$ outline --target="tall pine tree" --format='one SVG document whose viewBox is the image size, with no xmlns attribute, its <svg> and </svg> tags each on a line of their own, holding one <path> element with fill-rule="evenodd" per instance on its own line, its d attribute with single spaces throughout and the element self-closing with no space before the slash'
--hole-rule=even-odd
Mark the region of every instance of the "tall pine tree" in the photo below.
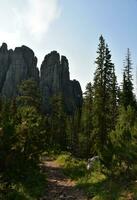
<svg viewBox="0 0 137 200">
<path fill-rule="evenodd" d="M 126 110 L 129 105 L 135 108 L 136 104 L 135 97 L 133 92 L 132 71 L 132 67 L 131 54 L 129 48 L 127 49 L 127 53 L 124 65 L 123 79 L 122 88 L 122 93 L 121 97 L 122 98 L 121 100 L 122 104 Z"/>
<path fill-rule="evenodd" d="M 116 98 L 117 100 L 116 93 L 116 78 L 114 69 L 114 65 L 111 60 L 111 56 L 110 51 L 108 47 L 108 45 L 104 44 L 106 43 L 102 35 L 99 40 L 101 40 L 100 41 L 97 52 L 98 56 L 95 62 L 97 66 L 94 79 L 94 92 L 93 105 L 94 111 L 93 118 L 94 130 L 94 134 L 96 138 L 95 148 L 99 154 L 103 157 L 104 157 L 106 149 L 110 146 L 108 136 L 112 129 L 114 128 L 112 124 L 112 121 L 114 117 L 114 113 L 112 112 L 116 112 L 116 103 L 117 105 Z M 113 101 L 113 105 L 112 107 L 112 103 Z"/>
<path fill-rule="evenodd" d="M 53 147 L 56 149 L 66 150 L 66 144 L 67 140 L 66 131 L 66 115 L 64 111 L 64 106 L 63 99 L 61 94 L 60 94 L 52 97 L 51 102 L 51 108 L 50 122 L 51 130 L 50 143 L 52 146 Z"/>
<path fill-rule="evenodd" d="M 86 87 L 86 90 L 84 94 L 84 99 L 82 111 L 82 118 L 81 122 L 82 124 L 82 129 L 80 137 L 80 150 L 82 151 L 82 155 L 85 157 L 86 156 L 87 158 L 92 155 L 94 153 L 92 148 L 94 140 L 92 132 L 93 132 L 93 91 L 92 84 L 90 83 L 88 83 Z"/>
</svg>

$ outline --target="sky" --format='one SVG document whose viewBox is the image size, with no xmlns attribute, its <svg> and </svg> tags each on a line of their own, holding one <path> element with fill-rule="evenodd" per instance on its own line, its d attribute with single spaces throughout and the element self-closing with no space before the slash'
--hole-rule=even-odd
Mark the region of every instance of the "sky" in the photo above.
<svg viewBox="0 0 137 200">
<path fill-rule="evenodd" d="M 122 79 L 123 60 L 125 59 L 127 48 L 130 48 L 133 67 L 133 72 L 134 84 L 136 79 L 137 55 L 137 0 L 4 0 L 0 0 L 0 45 L 4 42 L 8 43 L 8 47 L 13 49 L 17 46 L 25 45 L 33 49 L 38 59 L 38 66 L 39 68 L 45 55 L 54 50 L 58 51 L 61 55 L 65 55 L 69 61 L 70 75 L 71 79 L 76 79 L 80 81 L 83 90 L 84 92 L 85 87 L 88 82 L 93 80 L 93 75 L 96 69 L 95 62 L 97 55 L 96 53 L 99 41 L 99 36 L 102 34 L 111 51 L 112 56 L 112 60 L 115 64 L 116 70 L 116 74 L 120 83 Z"/>
</svg>

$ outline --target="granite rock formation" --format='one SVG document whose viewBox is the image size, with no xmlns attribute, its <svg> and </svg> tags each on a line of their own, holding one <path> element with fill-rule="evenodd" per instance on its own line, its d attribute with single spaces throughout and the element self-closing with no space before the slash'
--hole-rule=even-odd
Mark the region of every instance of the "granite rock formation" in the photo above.
<svg viewBox="0 0 137 200">
<path fill-rule="evenodd" d="M 79 82 L 75 80 L 71 81 L 70 79 L 69 70 L 69 64 L 67 58 L 64 56 L 60 56 L 58 52 L 54 51 L 53 50 L 50 54 L 46 55 L 40 69 L 40 86 L 42 94 L 43 102 L 43 106 L 44 110 L 48 110 L 50 106 L 49 103 L 49 99 L 54 95 L 56 95 L 61 94 L 63 97 L 66 111 L 71 114 L 72 112 L 76 110 L 76 108 L 81 106 L 82 104 L 82 93 L 81 88 Z"/>
<path fill-rule="evenodd" d="M 75 80 L 71 81 L 69 73 L 69 64 L 67 59 L 65 56 L 61 56 L 56 51 L 52 51 L 50 54 L 46 55 L 42 63 L 39 76 L 39 71 L 37 67 L 37 59 L 35 56 L 33 51 L 29 48 L 25 46 L 15 48 L 15 50 L 8 50 L 7 46 L 4 42 L 0 48 L 0 93 L 2 97 L 11 98 L 17 96 L 18 92 L 18 87 L 23 80 L 32 79 L 36 81 L 39 84 L 42 96 L 42 108 L 44 112 L 49 111 L 51 97 L 55 95 L 61 94 L 64 100 L 66 112 L 73 113 L 76 109 L 82 105 L 82 93 L 81 88 L 79 82 Z"/>
<path fill-rule="evenodd" d="M 3 52 L 2 50 L 2 56 L 0 56 L 0 61 L 4 53 L 6 53 L 7 57 L 7 61 L 5 65 L 6 67 L 5 71 L 7 72 L 5 73 L 3 72 L 4 73 L 4 77 L 1 86 L 1 92 L 2 96 L 6 96 L 6 97 L 10 98 L 17 95 L 17 89 L 21 82 L 30 78 L 35 79 L 33 80 L 39 81 L 39 72 L 37 66 L 37 59 L 34 54 L 32 50 L 25 46 L 21 46 L 23 47 L 16 47 L 14 51 L 12 50 L 7 51 L 6 48 Z M 2 62 L 0 62 L 0 67 L 2 73 L 4 67 L 3 68 Z M 2 49 L 3 45 L 1 48 Z"/>
<path fill-rule="evenodd" d="M 0 90 L 1 92 L 5 81 L 7 72 L 9 68 L 10 60 L 10 55 L 11 51 L 9 52 L 7 48 L 7 44 L 3 43 L 0 49 Z"/>
</svg>

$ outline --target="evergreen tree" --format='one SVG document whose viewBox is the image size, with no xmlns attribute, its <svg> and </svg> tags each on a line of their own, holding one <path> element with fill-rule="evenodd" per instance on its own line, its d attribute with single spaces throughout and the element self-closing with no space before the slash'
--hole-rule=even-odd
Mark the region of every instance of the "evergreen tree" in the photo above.
<svg viewBox="0 0 137 200">
<path fill-rule="evenodd" d="M 17 145 L 16 143 L 16 148 L 20 153 L 21 158 L 24 163 L 30 160 L 38 163 L 40 154 L 45 151 L 47 147 L 47 143 L 46 139 L 47 139 L 46 135 L 47 133 L 45 125 L 45 120 L 44 116 L 41 116 L 33 106 L 27 107 L 29 106 L 24 107 L 23 105 L 18 111 L 18 115 L 20 119 L 20 123 L 16 126 L 16 132 L 18 140 Z"/>
<path fill-rule="evenodd" d="M 116 126 L 116 121 L 118 113 L 119 99 L 119 90 L 117 82 L 117 78 L 115 74 L 115 68 L 113 64 L 112 71 L 112 84 L 111 91 L 112 89 L 111 94 L 111 99 L 110 104 L 112 107 L 111 112 L 112 110 L 112 120 L 113 124 L 112 127 L 114 130 L 115 124 Z"/>
<path fill-rule="evenodd" d="M 34 80 L 28 79 L 29 80 L 22 81 L 21 85 L 19 87 L 19 95 L 17 99 L 20 106 L 33 106 L 39 110 L 40 108 L 41 99 L 40 92 L 38 86 L 38 85 Z"/>
<path fill-rule="evenodd" d="M 79 156 L 80 155 L 79 148 L 79 137 L 81 129 L 81 108 L 77 109 L 71 119 L 73 121 L 71 122 L 72 128 L 71 126 L 72 134 L 72 151 L 75 156 Z"/>
<path fill-rule="evenodd" d="M 107 113 L 106 117 L 108 117 L 107 120 L 108 132 L 115 128 L 116 122 L 118 111 L 118 91 L 117 78 L 115 74 L 115 67 L 111 60 L 111 56 L 110 51 L 108 47 L 108 45 L 106 45 L 106 57 L 104 71 L 104 93 L 106 97 L 105 102 L 106 102 L 105 104 Z"/>
<path fill-rule="evenodd" d="M 100 146 L 101 149 L 101 144 L 104 144 L 106 140 L 105 134 L 106 134 L 104 123 L 105 123 L 104 114 L 104 100 L 103 95 L 104 97 L 103 79 L 104 66 L 105 60 L 105 41 L 102 35 L 99 39 L 100 41 L 97 52 L 98 56 L 95 63 L 97 64 L 97 68 L 94 75 L 94 88 L 93 86 L 94 92 L 94 116 L 93 120 L 94 126 L 94 132 L 96 139 L 96 143 L 94 144 L 98 146 L 97 147 L 95 146 L 96 151 Z"/>
<path fill-rule="evenodd" d="M 58 148 L 62 150 L 66 150 L 66 143 L 67 139 L 66 132 L 66 116 L 64 110 L 64 106 L 63 99 L 61 95 L 56 95 L 52 97 L 51 102 L 51 112 L 50 119 L 51 131 L 50 144 L 56 148 Z"/>
<path fill-rule="evenodd" d="M 73 115 L 67 116 L 67 145 L 68 149 L 73 155 L 81 157 L 79 156 L 83 155 L 81 151 L 82 149 L 80 147 L 80 141 L 81 125 L 81 108 L 80 108 L 78 109 L 77 109 Z"/>
<path fill-rule="evenodd" d="M 20 96 L 17 97 L 18 102 L 17 115 L 17 121 L 16 130 L 18 142 L 17 144 L 17 148 L 21 155 L 22 155 L 24 162 L 28 160 L 36 160 L 36 162 L 39 158 L 40 153 L 44 151 L 47 146 L 46 135 L 47 134 L 45 121 L 45 117 L 40 114 L 40 96 L 39 89 L 36 82 L 32 80 L 27 80 L 22 82 L 19 88 Z"/>
<path fill-rule="evenodd" d="M 132 64 L 130 51 L 131 50 L 127 49 L 127 54 L 124 66 L 123 78 L 122 89 L 121 102 L 122 104 L 125 108 L 126 110 L 129 105 L 135 107 L 136 105 L 135 97 L 133 91 L 132 75 Z"/>
<path fill-rule="evenodd" d="M 128 106 L 126 110 L 124 107 L 122 107 L 120 108 L 116 128 L 111 134 L 110 136 L 113 150 L 114 156 L 113 154 L 112 167 L 112 171 L 117 173 L 122 172 L 129 172 L 130 169 L 131 171 L 134 164 L 136 165 L 137 163 L 137 144 L 136 140 L 137 136 L 136 127 L 136 114 L 134 109 L 130 106 Z"/>
<path fill-rule="evenodd" d="M 10 110 L 10 103 L 5 101 L 1 106 L 1 114 L 2 118 L 0 120 L 0 158 L 0 181 L 10 184 L 11 182 L 9 175 L 10 177 L 11 172 L 15 171 L 15 166 L 17 162 L 17 160 L 16 153 L 14 148 L 16 145 L 17 139 L 15 131 L 15 125 L 13 122 L 12 117 Z"/>
<path fill-rule="evenodd" d="M 114 65 L 111 60 L 111 55 L 109 50 L 108 45 L 105 45 L 105 41 L 103 37 L 101 35 L 99 45 L 97 53 L 98 53 L 98 56 L 95 63 L 97 64 L 97 68 L 95 73 L 94 82 L 94 97 L 93 101 L 94 115 L 93 113 L 94 134 L 96 138 L 95 148 L 102 158 L 105 159 L 105 155 L 109 146 L 111 145 L 108 136 L 110 132 L 114 127 L 112 120 L 113 120 L 116 113 L 117 98 L 116 91 L 116 78 L 114 69 Z"/>
<path fill-rule="evenodd" d="M 92 147 L 93 145 L 93 139 L 92 135 L 93 129 L 93 91 L 91 83 L 88 83 L 86 87 L 86 90 L 84 94 L 84 101 L 82 111 L 82 118 L 81 122 L 82 124 L 82 128 L 80 136 L 80 145 L 81 145 L 80 149 L 82 152 L 83 156 L 86 156 L 87 158 L 92 155 L 93 155 Z"/>
</svg>

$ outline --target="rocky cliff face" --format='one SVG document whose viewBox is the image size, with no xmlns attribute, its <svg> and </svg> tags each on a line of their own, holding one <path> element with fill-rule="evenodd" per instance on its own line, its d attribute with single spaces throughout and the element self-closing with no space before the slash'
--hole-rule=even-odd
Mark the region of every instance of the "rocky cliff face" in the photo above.
<svg viewBox="0 0 137 200">
<path fill-rule="evenodd" d="M 66 110 L 69 113 L 73 113 L 74 110 L 82 105 L 82 93 L 81 88 L 79 82 L 75 80 L 71 81 L 70 79 L 69 72 L 69 66 L 67 58 L 65 56 L 61 56 L 55 51 L 54 51 L 49 54 L 45 56 L 44 60 L 41 66 L 40 73 L 40 86 L 42 94 L 43 100 L 43 106 L 44 110 L 48 110 L 50 106 L 49 104 L 49 100 L 53 95 L 57 95 L 60 94 L 63 96 Z"/>
<path fill-rule="evenodd" d="M 14 51 L 12 50 L 6 51 L 6 48 L 5 51 L 7 56 L 6 66 L 6 70 L 5 68 L 6 73 L 4 73 L 3 66 L 1 62 L 0 64 L 0 68 L 2 73 L 5 75 L 2 82 L 1 87 L 1 92 L 2 96 L 4 96 L 9 97 L 9 98 L 17 95 L 17 87 L 20 85 L 21 81 L 26 80 L 30 78 L 35 79 L 33 80 L 39 81 L 39 72 L 37 67 L 37 59 L 34 54 L 32 50 L 25 46 L 21 46 L 23 47 L 16 47 Z M 1 57 L 0 55 L 0 61 L 1 59 L 2 55 Z"/>
<path fill-rule="evenodd" d="M 69 66 L 67 58 L 65 56 L 61 56 L 55 51 L 51 52 L 50 54 L 46 55 L 40 69 L 40 77 L 39 75 L 39 71 L 37 67 L 37 59 L 35 56 L 33 51 L 29 48 L 25 46 L 15 48 L 15 50 L 7 50 L 7 46 L 4 42 L 0 48 L 0 94 L 5 97 L 10 98 L 17 96 L 18 87 L 23 80 L 32 79 L 36 81 L 40 84 L 40 88 L 42 95 L 42 107 L 43 111 L 48 111 L 50 106 L 50 98 L 55 95 L 61 94 L 64 100 L 66 111 L 69 113 L 73 113 L 76 108 L 82 106 L 82 93 L 81 88 L 79 82 L 75 80 L 71 81 L 69 74 Z"/>
<path fill-rule="evenodd" d="M 4 84 L 6 77 L 7 72 L 9 68 L 10 58 L 10 53 L 7 48 L 7 44 L 3 43 L 0 49 L 0 91 L 2 91 L 2 88 Z"/>
</svg>

